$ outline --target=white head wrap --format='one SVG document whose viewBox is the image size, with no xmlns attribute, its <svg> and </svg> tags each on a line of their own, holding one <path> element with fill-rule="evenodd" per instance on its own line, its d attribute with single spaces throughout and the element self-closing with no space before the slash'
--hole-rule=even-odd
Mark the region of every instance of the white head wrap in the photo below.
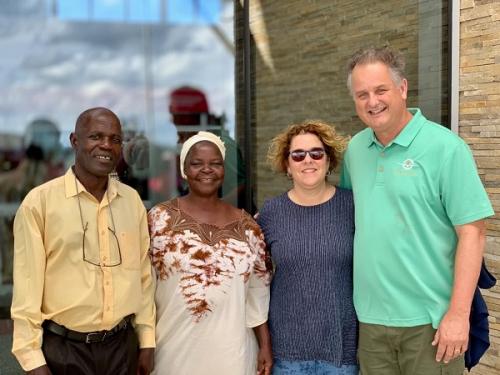
<svg viewBox="0 0 500 375">
<path fill-rule="evenodd" d="M 221 138 L 214 134 L 209 132 L 203 131 L 199 131 L 198 133 L 188 139 L 183 143 L 182 148 L 180 154 L 180 163 L 179 167 L 180 169 L 181 175 L 185 180 L 188 177 L 185 175 L 184 168 L 185 159 L 190 149 L 197 143 L 203 141 L 207 141 L 215 144 L 218 148 L 222 156 L 223 160 L 225 159 L 225 153 L 226 149 L 224 143 Z"/>
</svg>

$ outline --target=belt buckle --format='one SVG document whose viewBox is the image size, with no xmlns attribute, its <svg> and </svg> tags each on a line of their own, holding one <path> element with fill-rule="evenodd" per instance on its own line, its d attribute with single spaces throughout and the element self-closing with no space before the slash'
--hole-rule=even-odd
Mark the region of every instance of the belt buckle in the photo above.
<svg viewBox="0 0 500 375">
<path fill-rule="evenodd" d="M 87 344 L 99 342 L 105 341 L 104 340 L 106 336 L 106 333 L 98 332 L 91 332 L 86 335 L 85 342 Z"/>
</svg>

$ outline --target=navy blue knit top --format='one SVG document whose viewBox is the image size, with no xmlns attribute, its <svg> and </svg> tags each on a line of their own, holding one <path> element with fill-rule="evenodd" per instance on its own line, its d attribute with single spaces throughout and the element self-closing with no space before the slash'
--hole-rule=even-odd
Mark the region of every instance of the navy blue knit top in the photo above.
<svg viewBox="0 0 500 375">
<path fill-rule="evenodd" d="M 357 332 L 357 322 L 352 297 L 352 263 L 354 224 L 354 210 L 352 192 L 338 187 L 334 196 L 326 202 L 312 206 L 301 206 L 291 201 L 286 193 L 265 202 L 257 220 L 264 233 L 266 242 L 276 267 L 271 289 L 269 320 L 274 356 L 282 360 L 321 360 L 330 362 L 337 366 L 356 364 Z"/>
</svg>

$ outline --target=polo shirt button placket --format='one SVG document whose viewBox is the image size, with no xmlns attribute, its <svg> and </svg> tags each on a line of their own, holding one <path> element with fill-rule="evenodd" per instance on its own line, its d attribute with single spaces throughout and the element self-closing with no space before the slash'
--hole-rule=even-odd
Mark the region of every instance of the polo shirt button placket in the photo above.
<svg viewBox="0 0 500 375">
<path fill-rule="evenodd" d="M 385 152 L 380 150 L 379 154 L 380 158 L 378 158 L 377 163 L 376 183 L 377 186 L 381 186 L 385 185 L 385 181 L 384 170 L 385 170 L 384 165 L 385 159 L 384 161 Z"/>
</svg>

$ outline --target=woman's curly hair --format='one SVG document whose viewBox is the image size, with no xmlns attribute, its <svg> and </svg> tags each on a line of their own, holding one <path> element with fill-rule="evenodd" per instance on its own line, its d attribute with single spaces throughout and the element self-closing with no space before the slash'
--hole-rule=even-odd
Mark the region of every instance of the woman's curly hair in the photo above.
<svg viewBox="0 0 500 375">
<path fill-rule="evenodd" d="M 287 173 L 288 159 L 290 148 L 290 144 L 293 137 L 302 134 L 313 134 L 317 136 L 323 144 L 326 154 L 330 160 L 329 170 L 330 172 L 338 166 L 342 157 L 342 154 L 346 147 L 349 139 L 337 133 L 334 126 L 326 123 L 320 120 L 305 120 L 304 122 L 290 125 L 282 132 L 272 139 L 267 155 L 267 159 L 273 170 L 279 173 Z"/>
</svg>

